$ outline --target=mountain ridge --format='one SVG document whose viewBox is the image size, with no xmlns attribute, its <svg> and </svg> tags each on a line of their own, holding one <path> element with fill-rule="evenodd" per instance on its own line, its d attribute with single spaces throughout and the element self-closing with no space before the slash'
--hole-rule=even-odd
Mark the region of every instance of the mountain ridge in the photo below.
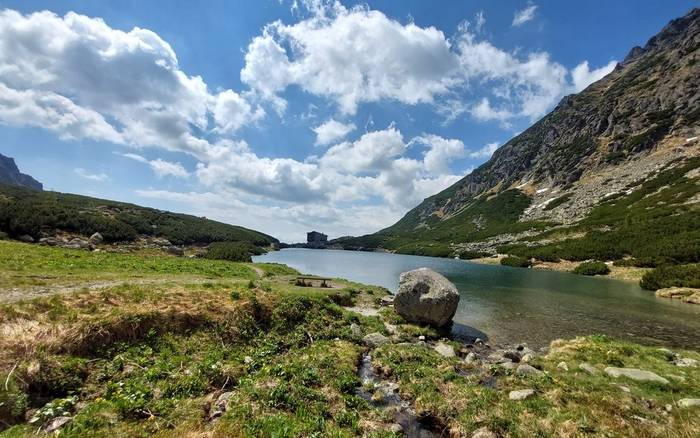
<svg viewBox="0 0 700 438">
<path fill-rule="evenodd" d="M 700 9 L 695 8 L 683 17 L 673 20 L 642 47 L 632 48 L 624 60 L 608 75 L 577 94 L 564 97 L 551 112 L 495 151 L 489 160 L 448 188 L 426 199 L 393 225 L 374 234 L 333 242 L 347 249 L 383 248 L 398 252 L 431 255 L 456 255 L 462 250 L 484 250 L 495 254 L 501 246 L 516 243 L 530 247 L 553 241 L 544 234 L 554 229 L 560 230 L 566 239 L 573 239 L 572 235 L 599 231 L 592 225 L 585 229 L 586 219 L 613 195 L 624 198 L 643 188 L 644 181 L 653 179 L 668 169 L 695 163 L 692 159 L 700 154 L 697 141 L 700 117 L 700 53 Z M 679 189 L 698 179 L 696 174 L 673 176 L 674 198 L 660 201 L 658 212 L 673 204 L 683 214 L 693 214 L 698 196 L 694 184 L 688 192 Z M 650 223 L 659 219 L 648 214 L 643 220 Z M 614 256 L 626 256 L 619 247 Z"/>
<path fill-rule="evenodd" d="M 36 190 L 43 190 L 43 185 L 38 181 L 29 175 L 20 172 L 13 158 L 0 154 L 0 184 L 7 184 L 9 185 L 25 187 Z"/>
</svg>

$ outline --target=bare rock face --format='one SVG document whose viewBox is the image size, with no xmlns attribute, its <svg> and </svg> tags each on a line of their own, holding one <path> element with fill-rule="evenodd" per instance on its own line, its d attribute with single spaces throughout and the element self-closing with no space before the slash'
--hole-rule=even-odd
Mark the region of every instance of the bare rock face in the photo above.
<svg viewBox="0 0 700 438">
<path fill-rule="evenodd" d="M 395 309 L 406 321 L 430 324 L 436 327 L 443 327 L 451 321 L 456 311 L 460 296 L 455 286 L 442 275 L 427 268 L 422 268 L 401 274 L 399 289 L 394 300 Z"/>
</svg>

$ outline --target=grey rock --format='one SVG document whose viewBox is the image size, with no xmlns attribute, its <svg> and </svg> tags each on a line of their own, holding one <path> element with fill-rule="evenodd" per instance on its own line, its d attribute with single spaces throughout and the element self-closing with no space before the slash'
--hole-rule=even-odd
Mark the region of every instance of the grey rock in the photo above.
<svg viewBox="0 0 700 438">
<path fill-rule="evenodd" d="M 168 246 L 163 248 L 167 253 L 172 255 L 179 256 L 179 257 L 184 256 L 184 250 L 180 247 L 176 246 L 172 245 L 174 246 Z"/>
<path fill-rule="evenodd" d="M 450 345 L 440 342 L 434 348 L 434 350 L 442 356 L 445 357 L 454 357 L 455 353 L 454 348 Z"/>
<path fill-rule="evenodd" d="M 209 416 L 210 420 L 220 417 L 228 408 L 228 404 L 230 399 L 234 393 L 232 392 L 223 392 L 212 405 L 210 409 L 210 414 Z"/>
<path fill-rule="evenodd" d="M 503 362 L 499 364 L 499 366 L 507 370 L 513 370 L 517 368 L 518 368 L 518 364 L 513 362 Z"/>
<path fill-rule="evenodd" d="M 579 369 L 580 369 L 592 375 L 594 375 L 598 373 L 598 369 L 593 366 L 589 364 L 584 362 L 579 365 Z"/>
<path fill-rule="evenodd" d="M 97 245 L 102 244 L 104 240 L 102 235 L 98 232 L 92 234 L 89 239 L 89 243 L 93 245 Z"/>
<path fill-rule="evenodd" d="M 629 387 L 622 385 L 618 385 L 619 389 L 626 393 L 630 393 L 631 391 Z"/>
<path fill-rule="evenodd" d="M 35 240 L 34 239 L 32 236 L 24 234 L 25 235 L 20 235 L 18 238 L 18 240 L 26 243 L 34 243 Z"/>
<path fill-rule="evenodd" d="M 679 359 L 678 359 L 674 362 L 676 366 L 683 367 L 697 367 L 698 361 L 694 359 L 688 358 L 681 358 Z"/>
<path fill-rule="evenodd" d="M 568 371 L 569 369 L 567 363 L 563 361 L 562 361 L 557 364 L 557 368 L 563 371 Z"/>
<path fill-rule="evenodd" d="M 385 344 L 390 343 L 390 339 L 378 332 L 374 332 L 366 335 L 363 339 L 363 342 L 367 345 L 371 347 L 377 347 Z"/>
<path fill-rule="evenodd" d="M 528 398 L 534 395 L 535 391 L 532 389 L 524 389 L 522 390 L 518 390 L 510 391 L 509 395 L 509 399 L 512 400 L 523 400 Z"/>
<path fill-rule="evenodd" d="M 625 377 L 637 381 L 642 381 L 655 382 L 663 384 L 669 384 L 668 380 L 652 372 L 640 369 L 630 368 L 607 367 L 604 371 L 606 374 L 614 378 Z"/>
<path fill-rule="evenodd" d="M 60 416 L 52 419 L 45 429 L 45 433 L 50 433 L 55 431 L 59 429 L 72 421 L 72 417 L 64 416 Z"/>
<path fill-rule="evenodd" d="M 464 361 L 467 363 L 473 363 L 478 361 L 479 360 L 477 355 L 475 353 L 471 352 L 465 356 Z"/>
<path fill-rule="evenodd" d="M 395 423 L 390 426 L 389 431 L 395 434 L 399 434 L 403 432 L 403 427 L 399 424 Z"/>
<path fill-rule="evenodd" d="M 45 237 L 38 240 L 39 244 L 51 246 L 57 246 L 59 242 L 56 238 L 52 237 Z"/>
<path fill-rule="evenodd" d="M 527 363 L 531 362 L 534 358 L 535 357 L 534 355 L 530 353 L 525 353 L 521 358 L 521 362 L 526 363 Z"/>
<path fill-rule="evenodd" d="M 355 323 L 350 324 L 350 328 L 352 335 L 358 337 L 362 335 L 362 331 L 359 325 Z"/>
<path fill-rule="evenodd" d="M 399 288 L 394 300 L 394 307 L 401 316 L 408 321 L 429 324 L 436 327 L 442 327 L 451 321 L 456 311 L 460 296 L 455 286 L 442 275 L 427 268 L 422 268 L 415 270 L 401 273 Z"/>
<path fill-rule="evenodd" d="M 380 303 L 383 306 L 389 306 L 393 305 L 394 301 L 394 296 L 388 295 L 383 297 L 382 296 Z"/>
<path fill-rule="evenodd" d="M 684 398 L 677 401 L 678 406 L 685 408 L 692 407 L 700 407 L 700 398 Z"/>
<path fill-rule="evenodd" d="M 521 360 L 521 355 L 516 351 L 507 351 L 503 353 L 503 357 L 509 359 L 514 362 L 520 362 Z"/>
<path fill-rule="evenodd" d="M 83 239 L 77 237 L 72 239 L 68 242 L 68 246 L 75 248 L 86 249 L 90 246 L 89 242 Z"/>
<path fill-rule="evenodd" d="M 516 372 L 517 374 L 523 376 L 541 376 L 545 373 L 529 365 L 525 364 L 521 364 L 517 367 Z"/>
<path fill-rule="evenodd" d="M 472 433 L 471 438 L 497 438 L 497 435 L 486 427 L 481 427 L 483 428 L 478 429 Z"/>
</svg>

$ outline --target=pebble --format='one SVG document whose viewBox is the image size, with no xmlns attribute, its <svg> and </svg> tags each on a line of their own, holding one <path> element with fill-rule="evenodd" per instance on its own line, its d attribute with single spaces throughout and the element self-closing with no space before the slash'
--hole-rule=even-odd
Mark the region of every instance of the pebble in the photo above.
<svg viewBox="0 0 700 438">
<path fill-rule="evenodd" d="M 354 323 L 353 322 L 350 326 L 350 329 L 353 336 L 359 337 L 362 335 L 362 331 L 360 326 L 358 324 Z"/>
<path fill-rule="evenodd" d="M 675 365 L 681 367 L 696 367 L 698 362 L 697 360 L 689 358 L 682 358 L 675 361 Z"/>
<path fill-rule="evenodd" d="M 631 391 L 629 387 L 622 385 L 618 385 L 618 386 L 622 391 L 626 393 L 630 393 Z"/>
<path fill-rule="evenodd" d="M 592 375 L 594 375 L 598 373 L 598 369 L 593 366 L 589 364 L 584 362 L 579 365 L 579 369 L 580 369 Z"/>
<path fill-rule="evenodd" d="M 534 358 L 533 354 L 527 353 L 521 357 L 521 362 L 527 363 L 531 362 Z"/>
<path fill-rule="evenodd" d="M 59 429 L 72 421 L 72 417 L 62 416 L 60 416 L 53 419 L 46 428 L 45 431 L 46 433 L 50 433 Z"/>
<path fill-rule="evenodd" d="M 540 376 L 544 374 L 543 372 L 529 365 L 525 364 L 522 364 L 517 367 L 516 372 L 518 375 L 523 376 Z"/>
<path fill-rule="evenodd" d="M 497 435 L 486 427 L 481 427 L 483 428 L 478 429 L 472 433 L 471 438 L 497 438 Z"/>
<path fill-rule="evenodd" d="M 512 400 L 523 400 L 530 397 L 535 393 L 533 389 L 524 389 L 520 390 L 515 390 L 510 392 L 509 395 L 509 399 Z"/>
<path fill-rule="evenodd" d="M 472 352 L 471 352 L 469 353 L 468 353 L 464 359 L 464 360 L 466 363 L 470 363 L 477 362 L 478 360 L 478 358 L 476 354 Z"/>
<path fill-rule="evenodd" d="M 455 353 L 454 348 L 450 345 L 440 342 L 434 348 L 434 350 L 442 356 L 445 357 L 454 357 Z"/>
<path fill-rule="evenodd" d="M 568 371 L 569 370 L 568 366 L 566 362 L 562 361 L 557 364 L 557 368 L 564 371 Z"/>
</svg>

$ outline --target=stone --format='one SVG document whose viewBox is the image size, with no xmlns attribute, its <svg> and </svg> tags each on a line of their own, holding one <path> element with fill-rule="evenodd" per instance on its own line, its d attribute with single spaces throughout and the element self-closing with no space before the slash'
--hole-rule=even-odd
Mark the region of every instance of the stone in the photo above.
<svg viewBox="0 0 700 438">
<path fill-rule="evenodd" d="M 694 359 L 688 358 L 680 358 L 674 362 L 676 366 L 683 367 L 697 367 L 698 361 Z"/>
<path fill-rule="evenodd" d="M 471 438 L 497 438 L 497 435 L 486 427 L 481 427 L 483 428 L 478 429 L 472 433 Z"/>
<path fill-rule="evenodd" d="M 395 423 L 391 425 L 389 429 L 390 432 L 396 434 L 401 434 L 403 431 L 403 427 L 399 424 Z"/>
<path fill-rule="evenodd" d="M 74 248 L 85 249 L 89 248 L 90 245 L 88 241 L 80 238 L 75 238 L 71 239 L 68 243 L 68 247 Z"/>
<path fill-rule="evenodd" d="M 184 250 L 180 247 L 176 246 L 172 245 L 174 246 L 168 246 L 163 248 L 165 252 L 172 255 L 179 256 L 179 257 L 184 256 Z"/>
<path fill-rule="evenodd" d="M 56 246 L 59 242 L 56 238 L 52 237 L 45 237 L 38 240 L 39 244 L 51 246 Z"/>
<path fill-rule="evenodd" d="M 528 398 L 534 395 L 535 391 L 532 389 L 521 389 L 523 390 L 518 390 L 510 391 L 509 395 L 509 399 L 512 400 L 523 400 Z"/>
<path fill-rule="evenodd" d="M 425 341 L 426 337 L 423 335 L 421 335 L 417 338 L 421 341 Z"/>
<path fill-rule="evenodd" d="M 355 323 L 352 323 L 350 326 L 350 330 L 353 336 L 359 337 L 362 335 L 362 331 L 359 325 Z"/>
<path fill-rule="evenodd" d="M 464 361 L 467 363 L 471 363 L 476 362 L 479 360 L 477 355 L 475 353 L 471 352 L 465 356 Z"/>
<path fill-rule="evenodd" d="M 513 370 L 517 368 L 518 366 L 518 364 L 513 362 L 502 362 L 504 363 L 500 363 L 499 366 L 507 370 Z"/>
<path fill-rule="evenodd" d="M 393 305 L 394 301 L 394 297 L 390 295 L 388 295 L 381 298 L 380 303 L 383 306 L 389 306 Z"/>
<path fill-rule="evenodd" d="M 249 364 L 253 362 L 253 361 L 252 357 L 248 356 L 245 356 L 244 358 L 244 362 L 245 364 Z"/>
<path fill-rule="evenodd" d="M 621 389 L 620 390 L 626 393 L 630 393 L 631 391 L 629 387 L 623 385 L 619 385 L 617 386 Z"/>
<path fill-rule="evenodd" d="M 97 245 L 102 244 L 104 240 L 102 235 L 99 232 L 95 232 L 95 233 L 91 235 L 89 239 L 89 243 L 93 245 Z"/>
<path fill-rule="evenodd" d="M 521 362 L 525 363 L 529 363 L 530 362 L 534 359 L 534 355 L 529 353 L 527 353 L 521 357 Z"/>
<path fill-rule="evenodd" d="M 545 373 L 529 365 L 525 364 L 521 364 L 516 368 L 516 373 L 521 376 L 541 376 Z"/>
<path fill-rule="evenodd" d="M 45 429 L 45 433 L 50 433 L 55 431 L 59 429 L 72 421 L 72 417 L 64 416 L 60 416 L 52 419 Z"/>
<path fill-rule="evenodd" d="M 34 243 L 35 240 L 34 239 L 32 236 L 25 234 L 24 235 L 20 235 L 18 238 L 18 240 L 26 243 Z"/>
<path fill-rule="evenodd" d="M 630 368 L 607 367 L 604 371 L 606 374 L 614 378 L 625 377 L 637 381 L 641 381 L 654 382 L 664 384 L 669 384 L 668 380 L 652 372 L 640 369 Z"/>
<path fill-rule="evenodd" d="M 374 348 L 388 343 L 390 342 L 390 339 L 378 332 L 374 332 L 366 335 L 363 339 L 363 342 L 367 345 Z"/>
<path fill-rule="evenodd" d="M 559 369 L 563 371 L 567 371 L 569 370 L 568 366 L 566 362 L 562 361 L 557 364 L 557 369 Z"/>
<path fill-rule="evenodd" d="M 399 315 L 410 322 L 426 323 L 436 327 L 442 327 L 450 323 L 456 311 L 460 296 L 455 286 L 442 275 L 427 268 L 421 268 L 416 270 L 402 273 L 399 280 L 399 288 L 394 300 L 394 307 Z"/>
<path fill-rule="evenodd" d="M 598 369 L 595 367 L 589 364 L 584 362 L 579 365 L 579 369 L 580 369 L 592 375 L 594 375 L 598 373 Z"/>
<path fill-rule="evenodd" d="M 453 357 L 456 355 L 453 347 L 450 345 L 440 342 L 434 348 L 434 350 L 442 356 L 445 357 Z"/>
<path fill-rule="evenodd" d="M 505 351 L 507 352 L 503 353 L 503 357 L 509 359 L 513 362 L 520 362 L 521 360 L 521 355 L 516 351 Z"/>
<path fill-rule="evenodd" d="M 692 407 L 700 407 L 700 398 L 695 398 L 693 399 L 689 398 L 685 398 L 684 399 L 680 399 L 677 403 L 679 407 L 685 408 Z"/>
<path fill-rule="evenodd" d="M 654 294 L 658 297 L 677 299 L 687 303 L 696 304 L 700 304 L 700 289 L 696 288 L 678 287 L 671 287 L 657 290 Z"/>
<path fill-rule="evenodd" d="M 232 396 L 233 396 L 234 392 L 223 392 L 212 405 L 210 409 L 210 414 L 209 416 L 210 420 L 220 417 L 227 410 L 229 401 Z"/>
</svg>

